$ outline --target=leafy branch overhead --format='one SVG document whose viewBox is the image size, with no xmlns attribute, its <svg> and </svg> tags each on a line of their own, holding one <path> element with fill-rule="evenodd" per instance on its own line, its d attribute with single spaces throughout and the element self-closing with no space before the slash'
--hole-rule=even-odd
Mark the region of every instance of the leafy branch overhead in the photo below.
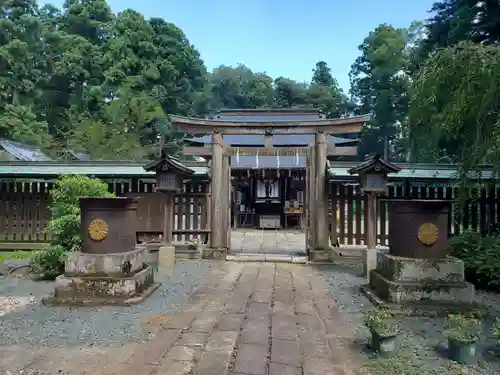
<svg viewBox="0 0 500 375">
<path fill-rule="evenodd" d="M 159 18 L 146 19 L 143 15 L 131 9 L 114 14 L 106 0 L 66 0 L 61 9 L 51 5 L 39 6 L 36 0 L 8 0 L 0 3 L 0 137 L 35 145 L 52 155 L 61 154 L 61 150 L 84 151 L 93 159 L 147 159 L 158 155 L 160 138 L 172 145 L 179 144 L 185 135 L 170 126 L 167 115 L 204 116 L 218 109 L 258 108 L 314 107 L 331 117 L 370 113 L 373 117 L 360 134 L 359 158 L 376 152 L 392 160 L 447 162 L 465 162 L 465 170 L 479 163 L 499 160 L 497 127 L 498 101 L 498 43 L 500 39 L 500 3 L 496 1 L 446 0 L 437 1 L 428 20 L 418 20 L 402 29 L 385 23 L 376 27 L 359 43 L 359 55 L 351 66 L 349 92 L 343 91 L 327 62 L 321 59 L 312 67 L 310 82 L 299 82 L 284 76 L 271 77 L 263 72 L 255 72 L 245 65 L 231 66 L 222 65 L 208 73 L 199 52 L 176 25 Z"/>
</svg>

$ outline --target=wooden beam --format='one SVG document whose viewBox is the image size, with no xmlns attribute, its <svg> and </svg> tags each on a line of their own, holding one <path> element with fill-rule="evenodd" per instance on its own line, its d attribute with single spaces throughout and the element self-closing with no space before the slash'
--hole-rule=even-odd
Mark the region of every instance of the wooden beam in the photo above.
<svg viewBox="0 0 500 375">
<path fill-rule="evenodd" d="M 233 156 L 238 154 L 241 156 L 254 156 L 258 154 L 261 156 L 277 156 L 278 154 L 281 156 L 294 156 L 299 155 L 304 157 L 307 153 L 307 147 L 225 147 L 224 154 Z M 332 145 L 328 148 L 327 156 L 351 156 L 357 154 L 357 147 L 336 147 Z M 211 149 L 207 147 L 196 147 L 188 146 L 183 148 L 184 155 L 211 157 Z M 203 164 L 199 164 L 191 163 L 186 166 L 206 166 L 209 164 L 203 161 Z"/>
<path fill-rule="evenodd" d="M 234 156 L 238 154 L 241 156 L 254 156 L 258 154 L 261 156 L 277 156 L 278 154 L 281 156 L 297 156 L 295 155 L 303 156 L 307 155 L 307 147 L 238 147 L 224 146 L 224 154 Z M 357 146 L 347 147 L 337 147 L 334 145 L 328 145 L 327 153 L 327 157 L 342 156 L 353 156 L 357 155 Z M 183 149 L 183 154 L 187 156 L 197 156 L 210 158 L 212 154 L 211 148 L 206 146 L 185 146 Z M 207 164 L 202 165 L 206 166 Z"/>
<path fill-rule="evenodd" d="M 354 156 L 358 155 L 358 147 L 356 146 L 349 146 L 341 147 L 333 145 L 328 145 L 327 152 L 327 157 L 344 156 Z"/>
<path fill-rule="evenodd" d="M 200 127 L 205 128 L 204 131 L 207 132 L 208 128 L 237 128 L 235 130 L 239 128 L 259 129 L 260 131 L 264 131 L 263 135 L 267 129 L 271 128 L 275 129 L 280 128 L 296 128 L 311 127 L 320 129 L 350 124 L 363 124 L 371 119 L 370 115 L 355 116 L 353 117 L 319 120 L 296 121 L 298 120 L 288 121 L 280 121 L 242 122 L 222 121 L 187 117 L 171 115 L 170 119 L 173 124 L 183 127 Z M 327 130 L 323 131 L 327 134 Z"/>
<path fill-rule="evenodd" d="M 356 123 L 349 123 L 336 125 L 322 126 L 312 126 L 302 125 L 295 127 L 285 127 L 271 128 L 271 124 L 268 124 L 269 131 L 274 135 L 308 134 L 324 133 L 333 135 L 334 134 L 349 134 L 361 132 L 364 122 L 360 122 Z M 185 132 L 193 134 L 205 134 L 215 132 L 225 135 L 265 135 L 265 128 L 240 127 L 236 128 L 227 126 L 216 127 L 214 128 L 205 126 L 193 125 L 182 125 L 181 128 Z"/>
</svg>

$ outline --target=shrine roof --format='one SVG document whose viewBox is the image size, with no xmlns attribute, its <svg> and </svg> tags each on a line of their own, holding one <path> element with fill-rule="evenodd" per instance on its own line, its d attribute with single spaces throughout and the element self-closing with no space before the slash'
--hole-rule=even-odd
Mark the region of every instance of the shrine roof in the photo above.
<svg viewBox="0 0 500 375">
<path fill-rule="evenodd" d="M 326 116 L 316 109 L 300 108 L 283 108 L 281 109 L 238 109 L 220 110 L 208 117 L 212 120 L 230 122 L 276 122 L 299 121 L 306 121 L 325 120 Z"/>
</svg>

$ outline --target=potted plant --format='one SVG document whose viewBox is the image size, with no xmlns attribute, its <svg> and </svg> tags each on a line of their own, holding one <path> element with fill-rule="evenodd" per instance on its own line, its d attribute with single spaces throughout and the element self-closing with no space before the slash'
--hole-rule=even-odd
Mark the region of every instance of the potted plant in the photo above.
<svg viewBox="0 0 500 375">
<path fill-rule="evenodd" d="M 448 336 L 448 342 L 449 358 L 461 364 L 470 364 L 474 362 L 476 355 L 476 346 L 480 330 L 480 321 L 474 317 L 470 317 L 459 314 L 453 314 L 448 316 L 448 320 L 445 328 L 446 328 Z"/>
<path fill-rule="evenodd" d="M 368 327 L 371 333 L 371 347 L 374 352 L 384 357 L 392 357 L 397 351 L 397 342 L 398 330 L 394 323 L 391 319 L 393 316 L 392 312 L 386 308 L 377 308 L 366 313 L 364 317 L 364 323 L 366 327 Z"/>
<path fill-rule="evenodd" d="M 493 336 L 500 344 L 500 318 L 497 318 L 497 319 L 493 326 Z"/>
</svg>

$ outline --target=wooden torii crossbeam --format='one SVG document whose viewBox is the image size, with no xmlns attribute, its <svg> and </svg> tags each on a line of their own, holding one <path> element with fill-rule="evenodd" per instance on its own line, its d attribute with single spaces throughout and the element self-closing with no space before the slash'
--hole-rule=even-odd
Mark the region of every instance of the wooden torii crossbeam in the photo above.
<svg viewBox="0 0 500 375">
<path fill-rule="evenodd" d="M 231 156 L 252 156 L 256 155 L 263 156 L 307 156 L 307 147 L 268 147 L 264 146 L 258 147 L 246 147 L 224 146 L 223 149 L 223 154 Z M 343 156 L 353 156 L 357 155 L 357 146 L 341 147 L 337 147 L 332 144 L 328 144 L 326 157 Z M 182 153 L 187 156 L 195 156 L 209 158 L 212 156 L 212 149 L 210 145 L 205 146 L 184 146 Z"/>
<path fill-rule="evenodd" d="M 177 116 L 171 115 L 170 119 L 173 124 L 179 127 L 188 133 L 195 134 L 208 134 L 214 132 L 222 134 L 242 135 L 249 134 L 269 135 L 290 134 L 315 134 L 319 132 L 327 134 L 341 134 L 358 133 L 363 124 L 371 119 L 370 115 L 357 116 L 344 118 L 317 120 L 285 121 L 250 121 L 240 122 L 213 120 Z"/>
</svg>

